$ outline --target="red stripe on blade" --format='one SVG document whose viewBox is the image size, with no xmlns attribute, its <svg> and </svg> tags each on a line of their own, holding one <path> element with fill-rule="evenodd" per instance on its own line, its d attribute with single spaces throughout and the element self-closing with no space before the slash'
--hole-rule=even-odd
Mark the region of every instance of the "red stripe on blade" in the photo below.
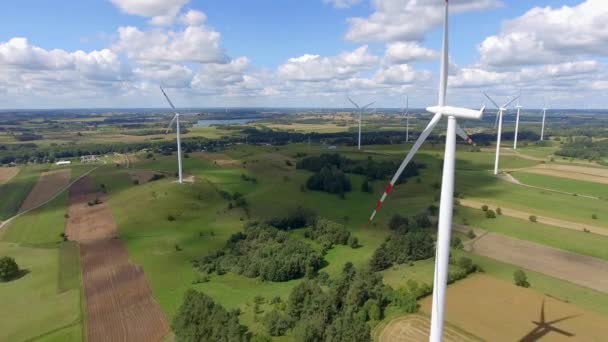
<svg viewBox="0 0 608 342">
<path fill-rule="evenodd" d="M 387 187 L 385 189 L 385 193 L 388 195 L 391 191 L 393 187 L 393 185 L 389 183 Z"/>
<path fill-rule="evenodd" d="M 375 209 L 376 211 L 380 209 L 382 205 L 382 202 L 380 201 L 378 201 Z"/>
</svg>

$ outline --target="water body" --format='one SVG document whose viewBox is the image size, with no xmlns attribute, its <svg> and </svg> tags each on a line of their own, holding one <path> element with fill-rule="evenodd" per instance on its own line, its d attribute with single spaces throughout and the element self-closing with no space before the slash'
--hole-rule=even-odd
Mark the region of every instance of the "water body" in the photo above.
<svg viewBox="0 0 608 342">
<path fill-rule="evenodd" d="M 195 126 L 198 127 L 208 127 L 212 125 L 233 125 L 244 124 L 260 120 L 260 118 L 246 118 L 244 119 L 218 119 L 212 120 L 214 119 L 199 120 Z"/>
</svg>

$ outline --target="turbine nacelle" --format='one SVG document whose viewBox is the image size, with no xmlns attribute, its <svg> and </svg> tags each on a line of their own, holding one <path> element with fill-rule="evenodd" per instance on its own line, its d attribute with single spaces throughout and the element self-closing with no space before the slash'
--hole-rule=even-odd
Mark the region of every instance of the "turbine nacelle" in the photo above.
<svg viewBox="0 0 608 342">
<path fill-rule="evenodd" d="M 485 107 L 484 105 L 479 111 L 465 108 L 449 106 L 433 106 L 431 107 L 427 107 L 426 110 L 431 113 L 438 114 L 445 116 L 452 116 L 458 119 L 471 119 L 478 120 L 482 119 L 484 113 Z"/>
</svg>

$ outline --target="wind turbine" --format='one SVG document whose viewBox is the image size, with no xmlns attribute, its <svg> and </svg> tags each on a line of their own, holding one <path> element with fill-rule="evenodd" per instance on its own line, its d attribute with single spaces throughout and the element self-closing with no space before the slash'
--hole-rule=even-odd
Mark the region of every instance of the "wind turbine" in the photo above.
<svg viewBox="0 0 608 342">
<path fill-rule="evenodd" d="M 375 103 L 375 101 L 367 104 L 365 106 L 361 107 L 356 103 L 349 97 L 347 95 L 347 99 L 359 110 L 358 127 L 358 150 L 362 149 L 361 148 L 361 133 L 362 115 L 364 110 L 368 109 L 371 105 Z"/>
<path fill-rule="evenodd" d="M 546 112 L 548 108 L 546 108 L 546 100 L 544 103 L 544 106 L 542 110 L 543 112 L 542 122 L 541 131 L 541 135 L 540 140 L 543 141 L 544 139 L 544 132 L 545 124 Z"/>
<path fill-rule="evenodd" d="M 457 124 L 456 119 L 474 119 L 478 120 L 482 118 L 485 106 L 478 111 L 459 107 L 446 106 L 446 95 L 448 75 L 448 1 L 445 0 L 445 17 L 444 22 L 440 80 L 437 106 L 428 107 L 427 111 L 435 114 L 414 144 L 399 167 L 370 217 L 371 221 L 403 171 L 411 159 L 442 117 L 447 116 L 447 126 L 440 201 L 440 206 L 436 250 L 432 308 L 430 341 L 438 342 L 442 340 L 449 259 L 451 230 L 454 198 L 454 186 L 456 134 L 466 134 Z"/>
<path fill-rule="evenodd" d="M 519 96 L 517 102 L 517 107 L 516 105 L 517 110 L 516 123 L 514 137 L 514 144 L 513 149 L 516 150 L 517 148 L 518 132 L 520 115 L 520 111 L 522 107 L 520 104 L 521 94 L 521 90 L 520 88 Z"/>
<path fill-rule="evenodd" d="M 409 142 L 409 96 L 406 96 L 406 107 L 404 112 L 402 109 L 402 115 L 404 115 L 406 119 L 406 143 Z"/>
<path fill-rule="evenodd" d="M 160 89 L 167 101 L 171 107 L 175 112 L 175 114 L 168 127 L 165 134 L 167 134 L 171 128 L 174 121 L 176 124 L 177 147 L 178 169 L 179 183 L 182 184 L 182 171 L 181 148 L 180 132 L 179 117 L 179 112 L 175 111 L 175 107 L 161 86 Z"/>
<path fill-rule="evenodd" d="M 488 98 L 498 109 L 497 116 L 498 125 L 497 138 L 496 148 L 495 161 L 494 174 L 497 175 L 498 173 L 498 167 L 500 155 L 500 149 L 502 130 L 503 114 L 507 109 L 510 104 L 514 101 L 520 97 L 518 96 L 512 99 L 506 103 L 502 106 L 500 106 L 490 97 L 485 93 L 483 93 L 487 99 Z"/>
</svg>

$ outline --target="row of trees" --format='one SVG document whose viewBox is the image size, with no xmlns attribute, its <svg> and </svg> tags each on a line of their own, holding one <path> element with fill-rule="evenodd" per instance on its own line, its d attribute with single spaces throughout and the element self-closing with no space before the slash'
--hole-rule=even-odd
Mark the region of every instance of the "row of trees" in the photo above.
<svg viewBox="0 0 608 342">
<path fill-rule="evenodd" d="M 263 280 L 280 282 L 300 278 L 306 275 L 312 276 L 326 263 L 320 252 L 316 251 L 307 244 L 292 237 L 286 232 L 265 224 L 254 223 L 246 225 L 244 231 L 233 234 L 228 240 L 224 248 L 216 252 L 202 258 L 195 263 L 202 271 L 208 273 L 216 272 L 220 274 L 231 272 L 254 278 L 258 277 Z"/>
</svg>

